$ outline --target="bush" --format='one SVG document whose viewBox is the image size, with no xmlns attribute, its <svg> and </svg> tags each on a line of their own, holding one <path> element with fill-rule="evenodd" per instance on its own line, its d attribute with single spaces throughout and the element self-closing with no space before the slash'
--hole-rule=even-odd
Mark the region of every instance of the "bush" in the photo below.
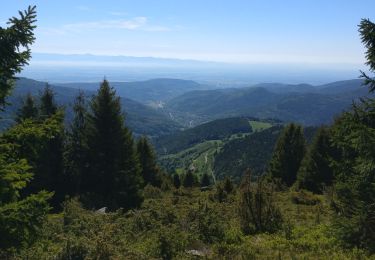
<svg viewBox="0 0 375 260">
<path fill-rule="evenodd" d="M 161 198 L 162 196 L 162 191 L 160 189 L 149 184 L 147 185 L 146 185 L 143 191 L 144 198 L 146 199 L 150 199 Z"/>
<path fill-rule="evenodd" d="M 321 201 L 319 197 L 315 195 L 311 192 L 305 190 L 301 190 L 299 191 L 291 192 L 291 200 L 294 204 L 309 205 L 316 205 L 321 203 Z"/>
<path fill-rule="evenodd" d="M 0 207 L 0 249 L 4 249 L 12 247 L 19 247 L 29 245 L 35 240 L 42 225 L 46 218 L 47 214 L 50 209 L 49 205 L 46 201 L 51 197 L 52 193 L 42 192 L 34 195 L 31 195 L 25 199 L 17 202 L 7 204 Z"/>
<path fill-rule="evenodd" d="M 240 187 L 239 215 L 241 228 L 244 234 L 267 232 L 273 233 L 282 227 L 282 218 L 280 210 L 274 203 L 273 190 L 273 184 L 258 180 L 256 184 L 251 183 L 251 175 L 246 175 L 243 180 Z"/>
</svg>

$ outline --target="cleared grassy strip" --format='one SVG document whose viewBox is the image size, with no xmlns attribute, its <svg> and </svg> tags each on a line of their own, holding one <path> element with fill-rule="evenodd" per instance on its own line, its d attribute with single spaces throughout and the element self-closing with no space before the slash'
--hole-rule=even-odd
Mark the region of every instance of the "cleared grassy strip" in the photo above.
<svg viewBox="0 0 375 260">
<path fill-rule="evenodd" d="M 207 141 L 196 145 L 192 147 L 175 154 L 172 154 L 160 157 L 159 160 L 162 165 L 167 168 L 175 168 L 177 173 L 182 173 L 191 166 L 194 166 L 197 175 L 201 175 L 205 173 L 211 174 L 213 165 L 213 161 L 216 153 L 220 150 L 223 144 L 222 140 L 215 140 L 213 141 Z"/>
<path fill-rule="evenodd" d="M 254 132 L 256 132 L 264 130 L 269 128 L 273 125 L 271 123 L 258 121 L 250 120 L 249 122 Z"/>
</svg>

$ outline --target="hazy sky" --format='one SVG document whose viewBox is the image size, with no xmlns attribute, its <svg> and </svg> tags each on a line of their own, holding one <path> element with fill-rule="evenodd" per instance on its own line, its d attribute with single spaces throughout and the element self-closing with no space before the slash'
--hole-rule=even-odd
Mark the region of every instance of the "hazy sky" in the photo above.
<svg viewBox="0 0 375 260">
<path fill-rule="evenodd" d="M 362 18 L 369 18 L 375 21 L 375 0 L 146 0 L 111 0 L 101 1 L 89 0 L 85 1 L 73 0 L 54 1 L 50 0 L 1 0 L 0 23 L 3 27 L 6 20 L 29 5 L 37 5 L 38 17 L 36 36 L 37 40 L 33 48 L 33 52 L 73 54 L 82 53 L 113 55 L 148 56 L 232 62 L 277 64 L 284 63 L 307 64 L 360 64 L 364 62 L 363 48 L 359 38 L 357 26 Z"/>
</svg>

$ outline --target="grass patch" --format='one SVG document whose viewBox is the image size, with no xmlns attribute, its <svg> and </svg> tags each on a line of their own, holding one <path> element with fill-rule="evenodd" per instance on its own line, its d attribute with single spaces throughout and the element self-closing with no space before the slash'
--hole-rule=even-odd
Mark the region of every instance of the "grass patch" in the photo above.
<svg viewBox="0 0 375 260">
<path fill-rule="evenodd" d="M 269 128 L 273 126 L 272 125 L 271 123 L 258 121 L 250 120 L 249 122 L 254 132 L 258 132 Z"/>
</svg>

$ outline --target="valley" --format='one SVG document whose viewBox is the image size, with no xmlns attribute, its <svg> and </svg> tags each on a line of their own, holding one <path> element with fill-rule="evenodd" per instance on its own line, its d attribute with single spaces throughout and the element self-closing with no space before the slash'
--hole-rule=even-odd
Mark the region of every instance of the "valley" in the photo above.
<svg viewBox="0 0 375 260">
<path fill-rule="evenodd" d="M 317 86 L 306 84 L 293 85 L 274 83 L 258 84 L 250 87 L 218 89 L 192 81 L 173 79 L 155 79 L 136 82 L 114 82 L 113 87 L 119 95 L 124 108 L 126 121 L 136 138 L 145 134 L 150 138 L 159 157 L 158 162 L 169 173 L 182 173 L 189 170 L 200 176 L 206 173 L 210 175 L 212 182 L 230 175 L 237 182 L 247 168 L 252 168 L 255 175 L 262 175 L 266 168 L 278 136 L 287 122 L 298 122 L 304 125 L 306 138 L 310 141 L 317 126 L 330 123 L 336 115 L 349 107 L 352 101 L 368 95 L 360 80 L 341 81 Z M 13 124 L 13 119 L 26 93 L 38 96 L 47 83 L 24 78 L 20 78 L 17 83 L 13 93 L 8 100 L 11 105 L 2 113 L 0 126 L 3 130 Z M 66 83 L 50 85 L 56 96 L 56 102 L 65 108 L 67 125 L 72 117 L 71 105 L 79 90 L 83 91 L 88 99 L 95 92 L 99 85 L 98 83 Z M 155 102 L 162 105 L 154 106 Z"/>
</svg>

